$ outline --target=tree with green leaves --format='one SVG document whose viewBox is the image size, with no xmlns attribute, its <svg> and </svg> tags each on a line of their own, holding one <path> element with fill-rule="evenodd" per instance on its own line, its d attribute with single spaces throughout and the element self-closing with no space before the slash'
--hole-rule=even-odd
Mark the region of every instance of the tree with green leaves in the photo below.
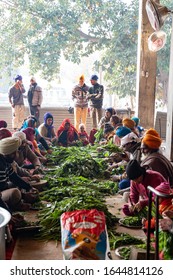
<svg viewBox="0 0 173 280">
<path fill-rule="evenodd" d="M 129 95 L 135 96 L 136 80 L 137 49 L 138 35 L 138 8 L 139 0 L 133 0 L 128 4 L 122 0 L 54 0 L 50 1 L 42 0 L 0 0 L 0 19 L 1 29 L 0 38 L 1 42 L 0 49 L 0 65 L 1 71 L 5 71 L 9 73 L 14 69 L 24 63 L 24 59 L 26 55 L 29 59 L 29 68 L 32 73 L 41 73 L 43 77 L 48 80 L 52 80 L 57 77 L 60 70 L 60 59 L 62 55 L 69 61 L 79 64 L 82 57 L 88 56 L 96 51 L 100 51 L 100 60 L 93 61 L 96 71 L 101 65 L 103 70 L 104 80 L 107 81 L 107 91 L 112 94 L 116 94 L 122 97 Z M 171 4 L 171 0 L 166 0 L 162 3 Z M 165 48 L 165 58 L 168 51 Z"/>
</svg>

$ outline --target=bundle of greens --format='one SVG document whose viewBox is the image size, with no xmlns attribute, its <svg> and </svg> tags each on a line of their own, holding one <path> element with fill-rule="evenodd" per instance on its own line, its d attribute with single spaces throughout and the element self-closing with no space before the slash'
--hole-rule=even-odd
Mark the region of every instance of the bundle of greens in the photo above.
<svg viewBox="0 0 173 280">
<path fill-rule="evenodd" d="M 173 234 L 169 232 L 165 231 L 160 231 L 159 234 L 159 251 L 161 254 L 163 259 L 166 260 L 172 260 L 173 258 Z"/>
<path fill-rule="evenodd" d="M 39 224 L 41 228 L 39 232 L 39 238 L 45 240 L 55 240 L 60 241 L 61 237 L 60 219 L 61 215 L 65 212 L 76 210 L 89 209 L 96 209 L 99 211 L 103 211 L 105 215 L 107 228 L 111 228 L 115 225 L 118 220 L 116 217 L 109 212 L 107 207 L 103 198 L 95 196 L 92 194 L 88 192 L 89 193 L 80 193 L 80 195 L 75 195 L 77 196 L 63 198 L 63 199 L 59 201 L 53 202 L 49 205 L 41 210 L 39 214 Z"/>
<path fill-rule="evenodd" d="M 121 246 L 130 245 L 140 244 L 144 244 L 144 241 L 138 238 L 137 238 L 125 233 L 121 233 L 110 231 L 108 231 L 110 246 L 111 250 L 115 250 L 117 248 Z"/>
</svg>

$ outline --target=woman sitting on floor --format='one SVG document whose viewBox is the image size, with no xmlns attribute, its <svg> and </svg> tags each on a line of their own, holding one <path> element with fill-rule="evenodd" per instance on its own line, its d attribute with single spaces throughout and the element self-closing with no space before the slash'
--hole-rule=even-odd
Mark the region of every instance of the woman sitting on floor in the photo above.
<svg viewBox="0 0 173 280">
<path fill-rule="evenodd" d="M 60 126 L 57 131 L 58 143 L 60 146 L 64 146 L 64 147 L 76 145 L 76 141 L 80 140 L 79 139 L 78 133 L 76 129 L 71 123 L 69 119 L 64 119 L 64 120 Z"/>
<path fill-rule="evenodd" d="M 22 131 L 27 128 L 30 127 L 34 128 L 35 132 L 35 137 L 38 144 L 39 145 L 43 148 L 43 154 L 47 153 L 51 154 L 52 152 L 51 148 L 49 146 L 46 141 L 39 133 L 38 129 L 36 127 L 37 122 L 36 118 L 31 116 L 32 117 L 27 117 L 29 118 L 25 120 L 21 128 L 21 132 Z M 46 152 L 45 151 L 46 149 Z"/>
<path fill-rule="evenodd" d="M 26 138 L 29 143 L 30 144 L 33 151 L 39 159 L 41 163 L 46 163 L 47 161 L 46 157 L 45 157 L 42 155 L 37 143 L 37 142 L 35 138 L 35 132 L 34 128 L 30 127 L 27 128 L 23 130 L 24 131 L 22 132 L 26 134 Z"/>
<path fill-rule="evenodd" d="M 44 121 L 38 128 L 38 130 L 41 136 L 46 140 L 48 144 L 54 144 L 54 146 L 57 142 L 57 139 L 55 131 L 53 124 L 54 121 L 53 116 L 51 113 L 48 112 L 44 114 Z"/>
</svg>

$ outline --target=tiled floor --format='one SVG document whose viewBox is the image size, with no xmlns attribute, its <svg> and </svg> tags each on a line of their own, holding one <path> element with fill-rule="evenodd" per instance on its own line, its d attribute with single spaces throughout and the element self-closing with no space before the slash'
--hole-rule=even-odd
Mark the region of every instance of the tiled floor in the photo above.
<svg viewBox="0 0 173 280">
<path fill-rule="evenodd" d="M 12 256 L 12 260 L 63 260 L 63 255 L 61 245 L 60 241 L 58 244 L 54 241 L 48 242 L 39 241 L 28 235 L 20 235 L 20 236 L 17 240 L 15 248 Z M 110 212 L 118 217 L 122 217 L 123 215 L 121 211 L 120 210 L 123 203 L 124 205 L 124 201 L 122 200 L 122 196 L 118 195 L 115 196 L 107 198 L 107 204 Z M 127 229 L 127 228 L 121 226 L 117 226 L 117 231 L 131 234 L 132 236 L 136 236 L 140 238 L 144 238 L 145 236 L 142 230 Z M 35 215 L 34 212 L 28 212 L 27 215 L 28 219 L 33 220 L 35 219 Z M 119 259 L 115 254 L 114 252 L 110 252 L 112 253 L 112 258 L 115 259 Z"/>
</svg>

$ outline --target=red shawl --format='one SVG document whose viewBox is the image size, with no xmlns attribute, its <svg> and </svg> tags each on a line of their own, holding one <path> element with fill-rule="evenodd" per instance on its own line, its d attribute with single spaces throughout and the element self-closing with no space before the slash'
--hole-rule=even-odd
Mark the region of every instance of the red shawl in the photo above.
<svg viewBox="0 0 173 280">
<path fill-rule="evenodd" d="M 159 208 L 159 213 L 161 214 L 165 211 L 169 210 L 173 210 L 172 198 L 167 198 L 169 199 L 165 199 L 160 203 Z"/>
<path fill-rule="evenodd" d="M 61 132 L 65 131 L 65 124 L 68 123 L 70 124 L 70 126 L 67 133 L 67 141 L 71 142 L 75 140 L 75 136 L 74 138 L 75 132 L 78 136 L 78 132 L 75 127 L 71 124 L 70 119 L 64 119 L 62 123 L 58 129 L 57 131 L 57 135 L 58 137 L 63 133 Z"/>
</svg>

